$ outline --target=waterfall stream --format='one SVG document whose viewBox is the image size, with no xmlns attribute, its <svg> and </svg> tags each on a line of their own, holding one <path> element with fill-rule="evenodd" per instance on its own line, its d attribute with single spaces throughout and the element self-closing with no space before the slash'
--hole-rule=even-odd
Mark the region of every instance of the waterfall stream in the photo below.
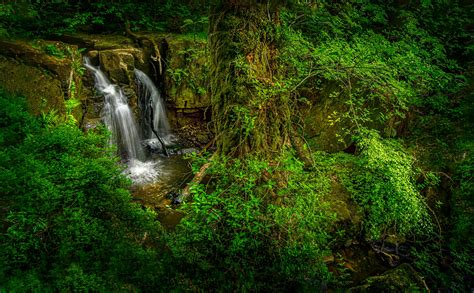
<svg viewBox="0 0 474 293">
<path fill-rule="evenodd" d="M 142 118 L 142 128 L 146 139 L 147 137 L 147 144 L 152 148 L 159 148 L 158 140 L 151 129 L 154 129 L 163 141 L 165 145 L 169 145 L 173 143 L 173 137 L 171 133 L 169 123 L 167 118 L 165 106 L 159 91 L 153 82 L 145 73 L 138 69 L 135 69 L 134 72 L 138 89 L 140 114 Z"/>
<path fill-rule="evenodd" d="M 128 160 L 145 160 L 145 155 L 143 149 L 138 129 L 125 95 L 119 86 L 111 83 L 103 72 L 98 67 L 94 67 L 90 62 L 90 61 L 87 57 L 84 59 L 85 63 L 85 67 L 93 73 L 95 80 L 95 86 L 98 92 L 104 96 L 104 100 L 103 119 L 108 129 L 111 131 L 113 140 L 117 145 L 121 151 L 125 152 Z"/>
<path fill-rule="evenodd" d="M 103 71 L 98 67 L 93 66 L 88 58 L 84 57 L 84 66 L 92 72 L 95 80 L 95 87 L 100 94 L 104 96 L 104 105 L 102 117 L 105 124 L 112 134 L 112 142 L 116 143 L 121 153 L 126 155 L 127 163 L 128 168 L 123 172 L 136 184 L 143 184 L 149 182 L 153 182 L 158 176 L 158 161 L 145 161 L 146 156 L 141 143 L 140 133 L 131 110 L 127 102 L 127 98 L 121 88 L 117 85 L 111 83 Z"/>
</svg>

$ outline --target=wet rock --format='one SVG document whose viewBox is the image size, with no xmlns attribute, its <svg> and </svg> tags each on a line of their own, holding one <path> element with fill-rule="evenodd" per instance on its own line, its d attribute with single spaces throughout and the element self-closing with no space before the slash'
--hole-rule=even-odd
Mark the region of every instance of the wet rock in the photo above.
<svg viewBox="0 0 474 293">
<path fill-rule="evenodd" d="M 91 61 L 91 62 L 94 66 L 98 66 L 99 64 L 99 51 L 95 50 L 91 51 L 90 50 L 87 54 L 87 55 Z"/>
<path fill-rule="evenodd" d="M 167 198 L 171 200 L 171 202 L 173 205 L 177 205 L 183 203 L 183 195 L 175 191 L 170 191 L 166 196 Z"/>
</svg>

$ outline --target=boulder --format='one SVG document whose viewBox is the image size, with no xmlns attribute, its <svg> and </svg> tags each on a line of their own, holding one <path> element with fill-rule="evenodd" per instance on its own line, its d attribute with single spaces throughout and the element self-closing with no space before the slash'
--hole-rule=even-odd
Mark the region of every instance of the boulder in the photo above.
<svg viewBox="0 0 474 293">
<path fill-rule="evenodd" d="M 372 276 L 368 278 L 360 285 L 349 289 L 349 292 L 396 292 L 429 291 L 424 281 L 413 267 L 409 264 L 405 263 L 378 276 Z"/>
<path fill-rule="evenodd" d="M 0 86 L 10 93 L 16 95 L 25 97 L 28 102 L 30 112 L 37 115 L 43 112 L 54 110 L 61 114 L 65 113 L 64 100 L 64 88 L 60 79 L 44 70 L 42 66 L 38 67 L 25 64 L 18 60 L 6 57 L 0 55 Z"/>
<path fill-rule="evenodd" d="M 328 152 L 337 152 L 346 149 L 352 142 L 350 136 L 346 135 L 346 130 L 353 127 L 346 121 L 340 118 L 341 114 L 348 112 L 347 106 L 341 98 L 326 96 L 324 95 L 325 91 L 322 91 L 321 96 L 311 98 L 311 107 L 304 106 L 303 112 L 305 121 L 305 131 L 308 141 L 314 150 L 320 150 Z"/>
<path fill-rule="evenodd" d="M 336 214 L 336 218 L 333 229 L 337 231 L 344 231 L 343 239 L 357 239 L 360 235 L 363 216 L 362 217 L 361 211 L 357 204 L 352 200 L 350 195 L 346 188 L 341 183 L 338 177 L 332 174 L 331 179 L 331 191 L 325 196 L 324 201 L 329 203 L 331 210 Z"/>
<path fill-rule="evenodd" d="M 57 76 L 59 80 L 67 80 L 71 70 L 71 61 L 67 58 L 58 58 L 47 54 L 43 51 L 32 44 L 25 41 L 19 40 L 11 41 L 13 40 L 0 40 L 0 55 L 19 60 L 24 64 L 35 67 L 44 69 L 50 73 Z M 63 44 L 57 43 L 59 47 Z M 52 44 L 57 45 L 53 41 Z M 73 49 L 77 49 L 75 46 Z"/>
<path fill-rule="evenodd" d="M 128 85 L 132 84 L 134 79 L 133 72 L 134 68 L 138 67 L 142 67 L 144 63 L 143 58 L 143 54 L 142 50 L 134 48 L 128 48 L 124 49 L 103 50 L 98 52 L 99 60 L 102 69 L 108 76 L 112 82 L 117 83 L 128 84 Z"/>
</svg>

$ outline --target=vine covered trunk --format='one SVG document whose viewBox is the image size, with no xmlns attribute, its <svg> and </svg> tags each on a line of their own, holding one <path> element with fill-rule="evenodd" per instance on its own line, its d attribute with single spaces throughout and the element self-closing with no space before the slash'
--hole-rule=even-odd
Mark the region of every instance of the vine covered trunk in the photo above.
<svg viewBox="0 0 474 293">
<path fill-rule="evenodd" d="M 279 33 L 278 33 L 280 5 L 271 1 L 263 4 L 256 1 L 232 1 L 218 0 L 213 3 L 211 12 L 209 36 L 211 63 L 211 92 L 217 149 L 219 154 L 240 157 L 248 155 L 256 155 L 264 159 L 276 158 L 290 143 L 289 137 L 290 131 L 290 111 L 289 94 L 281 81 L 282 67 L 278 60 Z"/>
</svg>

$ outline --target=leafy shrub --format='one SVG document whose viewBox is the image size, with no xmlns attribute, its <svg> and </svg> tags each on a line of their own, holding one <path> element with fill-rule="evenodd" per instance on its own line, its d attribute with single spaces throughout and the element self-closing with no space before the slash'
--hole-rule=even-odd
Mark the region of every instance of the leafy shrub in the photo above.
<svg viewBox="0 0 474 293">
<path fill-rule="evenodd" d="M 108 1 L 92 1 L 85 3 L 75 3 L 60 0 L 51 2 L 28 2 L 0 4 L 0 36 L 17 35 L 34 36 L 43 35 L 57 35 L 80 31 L 99 32 L 108 31 L 123 32 L 126 21 L 130 23 L 132 30 L 168 31 L 186 33 L 203 33 L 207 28 L 207 19 L 205 15 L 208 7 L 208 3 L 185 0 L 177 1 L 166 0 L 153 2 L 147 1 L 121 1 L 116 3 Z M 61 11 L 60 15 L 56 11 Z"/>
<path fill-rule="evenodd" d="M 0 156 L 1 216 L 2 221 L 0 241 L 2 247 L 1 254 L 0 283 L 4 290 L 23 291 L 29 289 L 42 291 L 50 289 L 72 291 L 120 289 L 125 283 L 137 287 L 153 284 L 150 280 L 144 281 L 151 271 L 158 277 L 160 272 L 156 254 L 142 246 L 146 234 L 153 243 L 160 230 L 154 219 L 155 214 L 130 202 L 129 181 L 121 173 L 121 168 L 107 144 L 107 136 L 102 133 L 83 133 L 78 129 L 67 124 L 42 129 L 38 121 L 25 112 L 16 98 L 5 98 L 3 93 L 0 100 L 0 126 L 2 135 Z"/>
<path fill-rule="evenodd" d="M 170 235 L 170 247 L 175 259 L 184 269 L 175 277 L 183 284 L 193 284 L 194 288 L 226 290 L 251 290 L 295 288 L 310 284 L 315 285 L 331 277 L 322 259 L 327 253 L 328 234 L 325 230 L 331 222 L 332 217 L 320 200 L 321 196 L 328 190 L 324 182 L 303 174 L 302 163 L 290 156 L 278 167 L 272 167 L 267 163 L 252 159 L 228 161 L 224 158 L 213 160 L 208 174 L 214 178 L 208 185 L 201 184 L 192 186 L 193 201 L 185 205 L 186 216 L 177 228 L 176 232 Z M 278 176 L 285 176 L 288 180 L 288 186 L 279 186 Z M 278 204 L 271 204 L 275 199 Z"/>
<path fill-rule="evenodd" d="M 52 44 L 48 44 L 47 46 L 46 44 L 44 48 L 43 48 L 46 54 L 56 57 L 60 59 L 62 59 L 65 57 L 65 53 L 59 48 L 56 45 Z"/>
</svg>

